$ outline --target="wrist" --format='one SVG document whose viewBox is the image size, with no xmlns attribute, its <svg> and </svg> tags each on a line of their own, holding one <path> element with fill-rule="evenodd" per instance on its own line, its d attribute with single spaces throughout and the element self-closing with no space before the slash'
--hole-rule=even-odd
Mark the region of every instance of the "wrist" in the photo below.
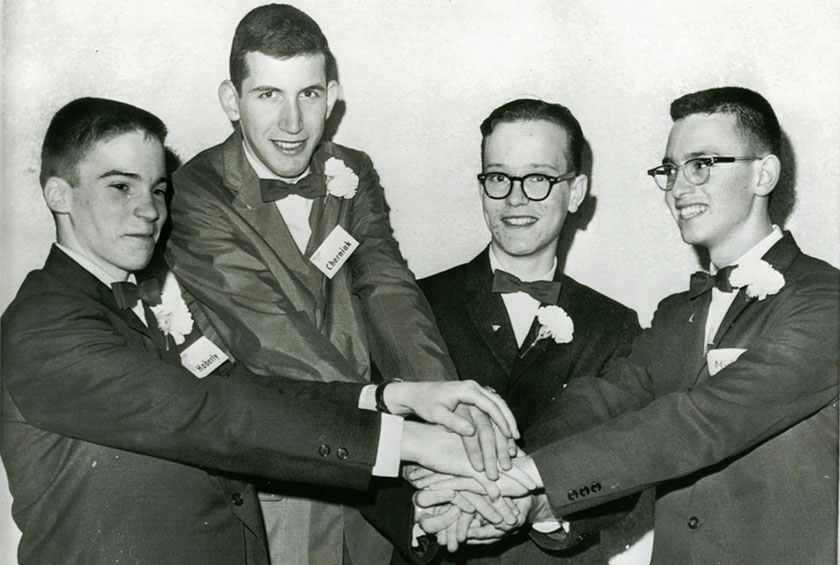
<svg viewBox="0 0 840 565">
<path fill-rule="evenodd" d="M 377 411 L 389 414 L 402 415 L 409 413 L 404 407 L 404 403 L 400 401 L 402 389 L 404 387 L 402 379 L 392 379 L 384 381 L 376 386 L 375 393 L 375 399 Z"/>
</svg>

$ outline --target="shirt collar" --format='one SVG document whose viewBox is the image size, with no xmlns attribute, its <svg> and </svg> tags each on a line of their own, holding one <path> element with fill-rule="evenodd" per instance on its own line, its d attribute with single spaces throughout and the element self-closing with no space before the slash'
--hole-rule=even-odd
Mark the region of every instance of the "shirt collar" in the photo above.
<svg viewBox="0 0 840 565">
<path fill-rule="evenodd" d="M 300 175 L 291 179 L 281 177 L 273 172 L 261 162 L 257 156 L 253 153 L 243 137 L 243 147 L 245 154 L 247 160 L 260 179 L 275 179 L 293 183 L 302 178 L 310 172 L 310 166 Z"/>
<path fill-rule="evenodd" d="M 733 266 L 748 261 L 758 259 L 764 256 L 775 243 L 782 239 L 783 235 L 779 226 L 774 224 L 770 233 L 736 260 L 731 262 Z M 714 274 L 720 269 L 715 265 L 710 263 L 710 273 Z"/>
<path fill-rule="evenodd" d="M 528 281 L 523 282 L 544 281 L 553 281 L 557 265 L 557 258 L 555 257 L 551 268 L 541 275 Z M 489 248 L 489 256 L 491 271 L 495 271 L 501 269 L 503 270 L 501 265 L 493 250 L 492 244 Z"/>
<path fill-rule="evenodd" d="M 123 282 L 119 279 L 114 277 L 99 266 L 82 253 L 56 242 L 56 246 L 69 257 L 79 264 L 83 268 L 99 280 L 110 289 L 113 282 Z M 126 280 L 129 282 L 136 283 L 136 276 L 130 272 Z"/>
</svg>

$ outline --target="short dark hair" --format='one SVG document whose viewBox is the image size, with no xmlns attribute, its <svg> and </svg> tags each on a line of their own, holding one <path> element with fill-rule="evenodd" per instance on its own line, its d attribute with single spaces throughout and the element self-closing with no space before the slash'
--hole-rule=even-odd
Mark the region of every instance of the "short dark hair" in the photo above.
<svg viewBox="0 0 840 565">
<path fill-rule="evenodd" d="M 723 113 L 735 116 L 738 129 L 748 144 L 752 145 L 755 150 L 765 151 L 779 156 L 781 149 L 781 129 L 776 116 L 769 102 L 757 92 L 741 87 L 729 86 L 709 89 L 687 94 L 673 101 L 670 108 L 671 118 L 675 121 L 694 114 L 704 114 Z"/>
<path fill-rule="evenodd" d="M 50 177 L 61 177 L 73 185 L 78 182 L 77 166 L 91 148 L 97 143 L 124 133 L 140 131 L 164 144 L 167 133 L 167 129 L 161 120 L 154 115 L 144 110 L 126 103 L 105 99 L 87 97 L 74 100 L 63 107 L 54 115 L 46 132 L 41 153 L 41 168 L 39 178 L 42 188 Z"/>
<path fill-rule="evenodd" d="M 337 79 L 337 67 L 335 59 L 329 48 L 328 42 L 317 23 L 301 10 L 286 4 L 269 4 L 252 9 L 239 23 L 235 32 L 230 53 L 229 66 L 230 78 L 237 90 L 241 89 L 242 83 L 248 74 L 246 55 L 250 52 L 259 52 L 272 57 L 283 59 L 301 55 L 310 55 L 323 54 L 325 59 L 325 72 L 327 81 Z"/>
<path fill-rule="evenodd" d="M 537 99 L 519 99 L 507 103 L 497 108 L 482 122 L 480 129 L 482 136 L 482 152 L 487 138 L 494 130 L 499 123 L 507 123 L 521 121 L 529 121 L 544 120 L 562 127 L 569 137 L 569 143 L 566 152 L 566 158 L 571 164 L 575 173 L 579 173 L 582 167 L 583 151 L 585 142 L 580 124 L 568 108 L 560 104 L 550 103 Z"/>
</svg>

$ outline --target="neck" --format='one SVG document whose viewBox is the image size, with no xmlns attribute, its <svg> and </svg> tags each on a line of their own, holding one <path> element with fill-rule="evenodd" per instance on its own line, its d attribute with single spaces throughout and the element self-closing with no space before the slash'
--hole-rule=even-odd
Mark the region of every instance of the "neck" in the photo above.
<svg viewBox="0 0 840 565">
<path fill-rule="evenodd" d="M 745 223 L 734 237 L 730 237 L 708 248 L 710 261 L 717 267 L 723 267 L 731 264 L 771 233 L 772 229 L 772 224 L 768 216 L 764 215 L 759 220 Z"/>
<path fill-rule="evenodd" d="M 555 263 L 557 246 L 556 241 L 551 245 L 530 255 L 512 255 L 507 253 L 498 246 L 495 241 L 491 243 L 491 249 L 502 269 L 516 276 L 524 281 L 529 281 L 536 280 L 550 270 Z"/>
</svg>

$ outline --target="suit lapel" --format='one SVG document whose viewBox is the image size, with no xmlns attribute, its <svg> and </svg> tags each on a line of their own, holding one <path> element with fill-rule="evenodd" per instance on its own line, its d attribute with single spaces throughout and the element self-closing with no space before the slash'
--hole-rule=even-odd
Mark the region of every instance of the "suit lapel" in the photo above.
<svg viewBox="0 0 840 565">
<path fill-rule="evenodd" d="M 312 303 L 316 297 L 309 289 L 319 288 L 318 279 L 320 272 L 303 257 L 274 203 L 264 203 L 261 199 L 259 180 L 255 172 L 248 162 L 243 149 L 241 135 L 237 129 L 224 144 L 223 153 L 223 166 L 225 187 L 235 194 L 232 205 L 240 215 L 265 242 L 279 259 L 285 269 L 285 278 L 290 281 L 292 286 L 284 285 L 283 291 L 292 299 Z"/>
<path fill-rule="evenodd" d="M 552 338 L 548 337 L 536 341 L 541 325 L 535 316 L 527 336 L 519 350 L 512 373 L 514 379 L 521 375 L 539 359 L 549 351 L 553 354 L 559 354 L 567 357 L 571 344 L 556 344 Z M 553 280 L 561 283 L 561 287 L 557 302 L 554 304 L 563 308 L 567 313 L 571 312 L 570 304 L 572 299 L 569 293 L 568 285 L 562 284 L 563 275 L 557 267 Z"/>
<path fill-rule="evenodd" d="M 485 251 L 468 264 L 465 279 L 465 289 L 472 295 L 465 305 L 466 312 L 476 331 L 498 363 L 502 366 L 506 374 L 510 374 L 517 355 L 517 348 L 515 336 L 506 310 L 501 295 L 492 293 L 492 273 L 490 269 L 488 250 Z"/>
</svg>

